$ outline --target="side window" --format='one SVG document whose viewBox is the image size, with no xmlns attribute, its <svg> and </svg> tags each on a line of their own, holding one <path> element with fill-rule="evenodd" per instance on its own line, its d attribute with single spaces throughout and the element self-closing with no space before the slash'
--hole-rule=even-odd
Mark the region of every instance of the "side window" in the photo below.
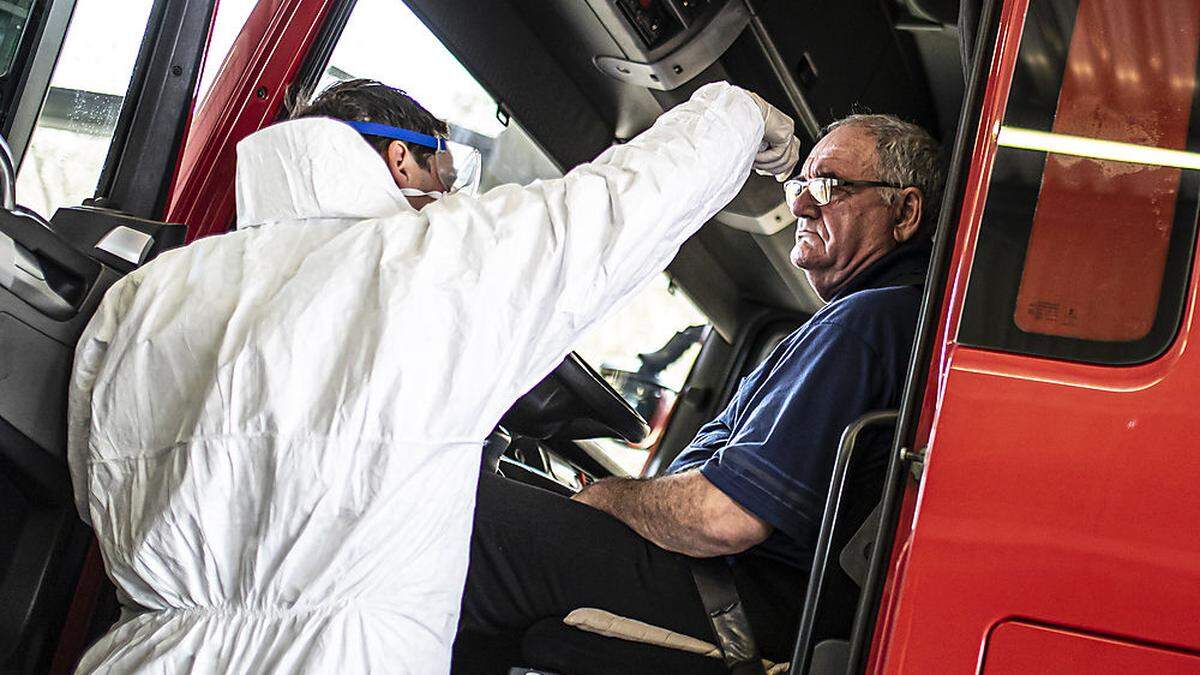
<svg viewBox="0 0 1200 675">
<path fill-rule="evenodd" d="M 78 0 L 50 83 L 50 87 L 19 170 L 16 193 L 21 204 L 49 219 L 59 207 L 77 205 L 94 194 L 103 168 L 139 50 L 153 0 Z"/>
<path fill-rule="evenodd" d="M 1196 86 L 1200 35 L 1200 5 L 1159 0 L 1131 3 L 1120 0 L 1035 0 L 1030 4 L 999 141 L 958 337 L 962 344 L 1100 364 L 1133 364 L 1155 358 L 1172 343 L 1180 323 L 1193 254 L 1200 187 L 1200 109 Z"/>
<path fill-rule="evenodd" d="M 33 0 L 12 0 L 0 4 L 0 77 L 7 76 L 11 70 L 21 39 L 25 32 L 33 5 Z"/>
<path fill-rule="evenodd" d="M 219 0 L 209 37 L 209 41 L 194 101 L 195 109 L 199 110 L 213 83 L 229 56 L 235 41 L 251 13 L 261 0 Z"/>
</svg>

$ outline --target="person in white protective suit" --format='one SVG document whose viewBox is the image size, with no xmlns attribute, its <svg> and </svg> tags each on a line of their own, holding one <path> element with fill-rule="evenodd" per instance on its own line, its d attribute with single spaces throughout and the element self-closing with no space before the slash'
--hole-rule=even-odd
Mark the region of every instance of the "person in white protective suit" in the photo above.
<svg viewBox="0 0 1200 675">
<path fill-rule="evenodd" d="M 112 286 L 77 347 L 70 399 L 69 458 L 79 512 L 94 528 L 124 609 L 118 622 L 82 659 L 79 672 L 447 672 L 458 619 L 483 441 L 509 406 L 557 365 L 584 331 L 666 266 L 684 241 L 737 194 L 752 168 L 786 178 L 799 154 L 790 119 L 749 92 L 722 82 L 705 86 L 639 136 L 554 180 L 497 187 L 480 196 L 451 193 L 420 144 L 360 133 L 345 122 L 369 122 L 438 138 L 446 128 L 400 91 L 357 80 L 317 99 L 306 114 L 319 114 L 325 96 L 344 98 L 355 119 L 298 118 L 258 131 L 237 146 L 237 229 L 166 253 Z"/>
</svg>

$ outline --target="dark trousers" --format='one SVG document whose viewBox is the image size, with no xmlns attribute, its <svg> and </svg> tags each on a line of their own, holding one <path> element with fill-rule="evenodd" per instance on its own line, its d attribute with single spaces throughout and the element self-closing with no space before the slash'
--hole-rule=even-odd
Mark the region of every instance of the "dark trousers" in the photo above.
<svg viewBox="0 0 1200 675">
<path fill-rule="evenodd" d="M 469 568 L 454 655 L 454 673 L 504 673 L 513 665 L 538 667 L 570 675 L 594 673 L 727 673 L 721 660 L 585 633 L 561 624 L 562 617 L 578 607 L 598 608 L 715 643 L 715 637 L 695 587 L 687 557 L 658 548 L 608 514 L 544 490 L 517 483 L 486 472 L 480 478 Z M 807 575 L 788 565 L 743 553 L 733 564 L 735 580 L 763 655 L 774 661 L 790 660 Z"/>
</svg>

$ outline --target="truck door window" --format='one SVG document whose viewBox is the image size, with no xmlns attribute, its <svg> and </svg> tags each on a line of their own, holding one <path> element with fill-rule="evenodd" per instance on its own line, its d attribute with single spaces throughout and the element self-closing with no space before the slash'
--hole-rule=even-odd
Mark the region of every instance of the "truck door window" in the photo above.
<svg viewBox="0 0 1200 675">
<path fill-rule="evenodd" d="M 994 163 L 959 335 L 961 343 L 1034 355 L 1108 364 L 1133 364 L 1154 358 L 1172 343 L 1180 322 L 1195 238 L 1200 174 L 1200 105 L 1197 98 L 1197 56 L 1200 45 L 1200 3 L 1163 0 L 1130 3 L 1119 0 L 1035 0 L 1030 4 Z"/>
<path fill-rule="evenodd" d="M 21 204 L 49 219 L 58 207 L 78 205 L 81 201 L 94 195 L 132 74 L 153 0 L 78 0 L 50 83 L 50 87 L 19 170 L 16 193 Z"/>
<path fill-rule="evenodd" d="M 227 59 L 235 41 L 254 8 L 259 4 L 260 0 L 220 0 L 218 1 L 203 65 L 195 98 L 195 109 L 199 110 L 201 105 L 208 93 L 214 80 Z"/>
<path fill-rule="evenodd" d="M 483 166 L 480 190 L 486 190 L 503 183 L 529 183 L 536 179 L 561 176 L 561 170 L 520 127 L 518 120 L 508 120 L 507 126 L 498 118 L 496 101 L 406 6 L 397 0 L 358 0 L 336 45 L 317 87 L 317 92 L 340 79 L 369 78 L 405 90 L 436 116 L 446 121 L 451 127 L 450 139 L 479 148 Z"/>
</svg>

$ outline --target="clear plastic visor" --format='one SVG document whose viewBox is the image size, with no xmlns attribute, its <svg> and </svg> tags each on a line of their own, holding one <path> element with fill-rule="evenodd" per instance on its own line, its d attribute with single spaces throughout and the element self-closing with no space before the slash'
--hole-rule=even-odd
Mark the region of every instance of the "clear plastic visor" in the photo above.
<svg viewBox="0 0 1200 675">
<path fill-rule="evenodd" d="M 444 189 L 446 194 L 461 193 L 474 195 L 478 193 L 482 167 L 481 154 L 477 148 L 452 141 L 444 141 L 446 149 L 438 151 L 432 156 L 433 168 Z"/>
</svg>

